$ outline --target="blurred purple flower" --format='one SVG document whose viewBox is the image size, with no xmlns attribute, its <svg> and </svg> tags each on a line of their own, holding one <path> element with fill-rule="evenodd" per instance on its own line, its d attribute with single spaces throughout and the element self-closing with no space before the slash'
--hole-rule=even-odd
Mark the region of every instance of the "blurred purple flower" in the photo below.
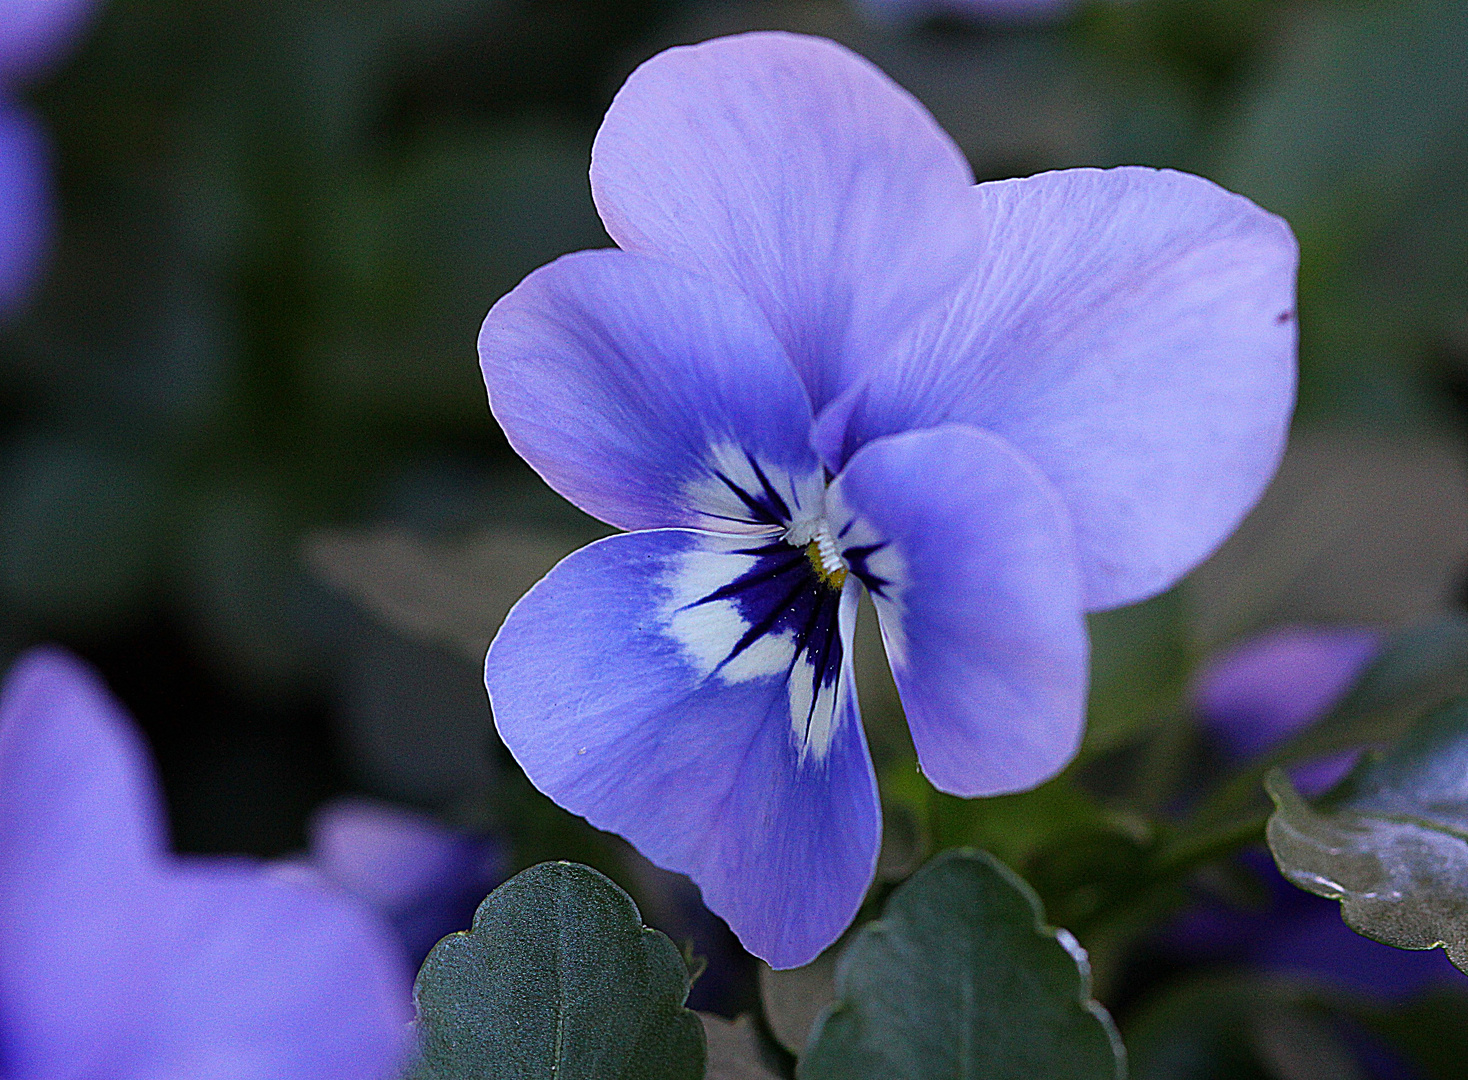
<svg viewBox="0 0 1468 1080">
<path fill-rule="evenodd" d="M 317 811 L 311 823 L 309 865 L 321 875 L 379 911 L 397 931 L 415 968 L 444 935 L 468 928 L 479 902 L 506 877 L 506 852 L 494 840 L 449 829 L 424 814 L 367 799 L 345 797 L 326 804 Z"/>
<path fill-rule="evenodd" d="M 1191 957 L 1233 962 L 1273 972 L 1310 977 L 1366 995 L 1400 1000 L 1442 980 L 1461 983 L 1461 976 L 1439 950 L 1406 951 L 1379 944 L 1351 930 L 1342 920 L 1338 903 L 1297 889 L 1284 880 L 1266 851 L 1258 849 L 1243 854 L 1242 861 L 1267 885 L 1268 901 L 1263 910 L 1247 911 L 1213 902 L 1198 906 L 1173 923 L 1163 935 L 1170 949 Z M 1323 716 L 1344 695 L 1381 649 L 1382 634 L 1363 628 L 1286 627 L 1248 640 L 1210 660 L 1196 677 L 1192 697 L 1199 716 L 1229 760 L 1240 764 L 1260 755 Z M 1352 751 L 1294 769 L 1295 782 L 1307 793 L 1318 793 L 1336 784 L 1357 757 Z"/>
<path fill-rule="evenodd" d="M 875 871 L 881 819 L 854 691 L 849 647 L 861 588 L 871 593 L 923 770 L 939 789 L 968 797 L 1030 788 L 1065 766 L 1081 738 L 1088 658 L 1083 612 L 1133 602 L 1165 588 L 1212 550 L 1254 502 L 1278 462 L 1293 401 L 1295 242 L 1284 222 L 1201 178 L 1154 169 L 1075 170 L 976 186 L 964 157 L 923 108 L 865 60 L 824 39 L 761 32 L 668 51 L 640 66 L 615 98 L 593 146 L 592 193 L 617 250 L 574 253 L 532 274 L 489 312 L 479 343 L 492 409 L 517 451 L 571 502 L 629 533 L 604 539 L 568 557 L 516 605 L 488 652 L 486 678 L 501 735 L 533 782 L 562 805 L 629 839 L 658 865 L 689 874 L 750 950 L 780 968 L 809 962 L 849 924 Z"/>
<path fill-rule="evenodd" d="M 14 100 L 18 83 L 43 73 L 73 41 L 98 0 L 0 0 L 0 319 L 10 314 L 26 300 L 49 246 L 53 228 L 51 198 L 51 151 L 40 124 Z"/>
<path fill-rule="evenodd" d="M 1372 629 L 1284 627 L 1237 645 L 1213 658 L 1197 675 L 1193 695 L 1195 711 L 1231 763 L 1253 759 L 1325 715 L 1343 696 L 1380 649 L 1382 636 Z M 1349 769 L 1359 753 L 1348 752 L 1292 769 L 1293 781 L 1306 794 L 1315 795 L 1334 785 Z"/>
<path fill-rule="evenodd" d="M 374 915 L 334 890 L 285 880 L 254 860 L 171 856 L 166 850 L 163 807 L 146 750 L 130 722 L 88 668 L 59 650 L 36 650 L 19 660 L 0 693 L 0 1074 L 12 1080 L 87 1076 L 121 1080 L 180 1080 L 203 1077 L 290 1077 L 302 1080 L 377 1080 L 393 1075 L 404 1048 L 409 1017 L 406 972 L 395 940 Z"/>
</svg>

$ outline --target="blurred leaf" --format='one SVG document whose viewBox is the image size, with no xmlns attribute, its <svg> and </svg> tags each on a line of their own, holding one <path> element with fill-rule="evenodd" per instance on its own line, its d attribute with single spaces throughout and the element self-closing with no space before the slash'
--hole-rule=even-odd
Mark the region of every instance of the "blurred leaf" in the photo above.
<svg viewBox="0 0 1468 1080">
<path fill-rule="evenodd" d="M 1343 1036 L 1339 1017 L 1332 1015 L 1302 987 L 1245 975 L 1195 979 L 1173 985 L 1143 1004 L 1126 1028 L 1132 1080 L 1363 1080 L 1366 1075 Z"/>
<path fill-rule="evenodd" d="M 1463 1053 L 1462 1034 L 1468 1030 L 1468 994 L 1443 990 L 1423 994 L 1394 1009 L 1366 1008 L 1352 1010 L 1357 1020 L 1411 1059 L 1429 1080 L 1468 1080 L 1468 1056 Z"/>
<path fill-rule="evenodd" d="M 805 967 L 777 971 L 762 963 L 759 970 L 759 984 L 765 1019 L 779 1043 L 795 1055 L 805 1051 L 811 1029 L 817 1019 L 835 998 L 835 974 L 837 958 L 841 951 L 841 943 L 837 942 Z"/>
<path fill-rule="evenodd" d="M 708 1049 L 707 1080 L 778 1080 L 779 1074 L 770 1067 L 758 1032 L 751 1018 L 746 1014 L 732 1022 L 708 1013 L 698 1013 L 703 1025 Z"/>
<path fill-rule="evenodd" d="M 876 872 L 878 881 L 901 881 L 919 868 L 927 853 L 927 838 L 921 822 L 911 806 L 902 802 L 891 802 L 883 807 L 883 820 L 882 837 Z"/>
<path fill-rule="evenodd" d="M 489 643 L 510 608 L 534 584 L 578 545 L 562 537 L 530 532 L 487 530 L 473 536 L 451 540 L 430 540 L 393 525 L 363 530 L 333 530 L 316 533 L 305 546 L 306 563 L 322 578 L 351 597 L 389 627 L 412 638 L 446 645 L 478 667 L 482 662 Z"/>
<path fill-rule="evenodd" d="M 1372 939 L 1401 948 L 1422 949 L 1442 945 L 1455 965 L 1468 972 L 1468 700 L 1462 700 L 1425 718 L 1390 752 L 1363 761 L 1337 791 L 1313 808 L 1300 797 L 1282 771 L 1272 772 L 1265 783 L 1277 809 L 1268 826 L 1268 842 L 1283 874 L 1298 887 L 1342 902 L 1342 916 L 1350 927 Z"/>
<path fill-rule="evenodd" d="M 632 899 L 608 879 L 587 867 L 565 862 L 536 865 L 495 890 L 478 908 L 471 931 L 446 936 L 431 952 L 415 982 L 421 1057 L 412 1075 L 419 1080 L 462 1080 L 508 1076 L 570 1080 L 699 1080 L 705 1075 L 704 1031 L 697 1015 L 682 1007 L 689 989 L 688 972 L 677 949 L 662 933 L 644 927 Z"/>
<path fill-rule="evenodd" d="M 53 633 L 92 630 L 138 603 L 159 567 L 160 535 L 172 510 L 171 494 L 155 468 L 144 458 L 78 442 L 48 439 L 23 442 L 11 450 L 0 486 L 0 598 Z"/>
<path fill-rule="evenodd" d="M 1295 622 L 1397 626 L 1434 615 L 1448 606 L 1468 555 L 1468 475 L 1461 440 L 1415 430 L 1398 436 L 1352 429 L 1305 432 L 1292 438 L 1280 471 L 1257 507 L 1221 549 L 1188 579 L 1199 634 L 1209 649 L 1268 625 Z"/>
<path fill-rule="evenodd" d="M 1083 754 L 1090 756 L 1111 750 L 1173 711 L 1183 690 L 1193 659 L 1186 598 L 1181 590 L 1174 589 L 1143 603 L 1087 616 L 1091 645 L 1091 683 Z"/>
<path fill-rule="evenodd" d="M 1124 1077 L 1124 1051 L 1108 1014 L 1091 996 L 1087 956 L 1068 932 L 1046 926 L 1038 899 L 1025 883 L 986 852 L 958 851 L 941 855 L 894 893 L 882 918 L 863 927 L 843 954 L 836 975 L 837 1000 L 816 1024 L 797 1073 L 806 1080 L 829 1077 L 844 1080 L 968 1076 L 1016 1080 Z"/>
<path fill-rule="evenodd" d="M 1217 179 L 1291 221 L 1308 246 L 1338 237 L 1355 238 L 1403 195 L 1440 154 L 1455 147 L 1463 132 L 1461 119 L 1468 106 L 1468 7 L 1455 0 L 1408 0 L 1396 3 L 1319 4 L 1308 8 L 1286 43 L 1275 51 L 1275 66 L 1257 80 L 1258 93 L 1245 109 Z"/>
</svg>

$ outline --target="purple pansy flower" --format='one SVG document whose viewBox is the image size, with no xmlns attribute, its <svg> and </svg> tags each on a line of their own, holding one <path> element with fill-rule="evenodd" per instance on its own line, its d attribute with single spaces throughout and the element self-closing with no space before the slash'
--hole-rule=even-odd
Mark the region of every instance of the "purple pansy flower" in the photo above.
<svg viewBox="0 0 1468 1080">
<path fill-rule="evenodd" d="M 1235 645 L 1212 659 L 1197 675 L 1192 695 L 1195 712 L 1230 762 L 1242 762 L 1257 757 L 1320 718 L 1341 699 L 1380 650 L 1383 635 L 1371 629 L 1355 627 L 1282 627 Z M 1342 778 L 1360 754 L 1354 750 L 1292 768 L 1291 778 L 1306 795 L 1320 794 Z"/>
<path fill-rule="evenodd" d="M 1087 662 L 1084 611 L 1133 602 L 1166 587 L 1213 549 L 1253 503 L 1277 464 L 1293 400 L 1295 243 L 1285 223 L 1198 177 L 1140 168 L 1069 171 L 976 186 L 963 156 L 920 105 L 863 59 L 823 39 L 761 32 L 670 50 L 641 65 L 616 97 L 593 145 L 591 184 L 600 215 L 621 249 L 574 253 L 532 274 L 489 312 L 479 343 L 492 408 L 514 447 L 560 494 L 627 532 L 571 554 L 517 604 L 488 652 L 486 677 L 501 736 L 534 783 L 563 806 L 628 838 L 657 864 L 689 874 L 750 950 L 780 968 L 809 962 L 851 922 L 875 870 L 881 815 L 854 692 L 850 643 L 860 590 L 871 595 L 923 769 L 939 789 L 968 797 L 1025 789 L 1053 775 L 1075 754 L 1083 724 Z"/>
<path fill-rule="evenodd" d="M 409 1019 L 407 973 L 392 933 L 367 910 L 337 891 L 285 879 L 266 866 L 244 859 L 171 857 L 165 849 L 163 808 L 145 748 L 133 727 L 92 673 L 65 653 L 39 649 L 20 659 L 0 694 L 0 1073 L 11 1080 L 107 1077 L 111 1080 L 180 1080 L 204 1077 L 286 1077 L 314 1080 L 377 1080 L 393 1075 L 402 1058 Z"/>
<path fill-rule="evenodd" d="M 40 74 L 72 44 L 97 0 L 3 0 L 0 4 L 0 318 L 10 314 L 27 298 L 48 247 L 53 227 L 51 201 L 51 151 L 43 130 L 28 110 L 14 103 L 17 84 Z"/>
<path fill-rule="evenodd" d="M 396 930 L 414 966 L 420 963 L 438 940 L 450 932 L 467 929 L 481 900 L 506 877 L 506 854 L 494 840 L 448 828 L 428 816 L 403 808 L 363 798 L 341 798 L 325 804 L 314 813 L 310 826 L 310 850 L 305 865 L 380 912 Z"/>
<path fill-rule="evenodd" d="M 1250 912 L 1213 902 L 1191 909 L 1164 931 L 1163 940 L 1172 950 L 1197 958 L 1232 961 L 1271 972 L 1316 978 L 1363 995 L 1400 1000 L 1438 983 L 1452 984 L 1462 978 L 1441 950 L 1408 951 L 1382 945 L 1354 932 L 1342 921 L 1339 903 L 1305 892 L 1286 882 L 1265 850 L 1255 849 L 1240 857 L 1268 885 L 1268 909 Z M 1200 718 L 1230 762 L 1240 763 L 1259 756 L 1322 717 L 1343 696 L 1380 651 L 1384 635 L 1372 629 L 1353 627 L 1282 627 L 1243 642 L 1213 657 L 1197 674 L 1191 696 Z M 1356 751 L 1297 766 L 1291 774 L 1301 790 L 1314 794 L 1333 786 L 1356 760 Z"/>
</svg>

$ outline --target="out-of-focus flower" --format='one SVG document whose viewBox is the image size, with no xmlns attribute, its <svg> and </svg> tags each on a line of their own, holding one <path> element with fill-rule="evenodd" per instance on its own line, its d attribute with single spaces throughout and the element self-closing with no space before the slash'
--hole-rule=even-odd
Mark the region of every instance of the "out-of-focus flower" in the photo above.
<svg viewBox="0 0 1468 1080">
<path fill-rule="evenodd" d="M 363 798 L 340 798 L 318 809 L 310 825 L 309 867 L 381 912 L 397 931 L 415 968 L 439 940 L 448 933 L 468 929 L 478 904 L 506 875 L 506 853 L 491 839 L 449 829 L 424 814 Z"/>
<path fill-rule="evenodd" d="M 14 311 L 28 295 L 48 247 L 52 230 L 50 147 L 38 122 L 15 100 L 18 84 L 43 72 L 71 44 L 98 0 L 5 0 L 0 5 L 0 319 Z"/>
<path fill-rule="evenodd" d="M 590 513 L 626 530 L 567 557 L 514 608 L 488 653 L 486 676 L 500 733 L 533 782 L 562 805 L 628 838 L 657 864 L 689 874 L 750 950 L 780 968 L 808 962 L 848 926 L 873 876 L 881 827 L 875 784 L 855 701 L 850 642 L 860 590 L 870 592 L 924 772 L 939 789 L 968 797 L 1026 789 L 1056 773 L 1073 755 L 1082 732 L 1087 653 L 1083 611 L 1130 603 L 1163 589 L 1212 550 L 1254 502 L 1277 464 L 1293 402 L 1295 242 L 1283 221 L 1197 177 L 1152 169 L 1076 170 L 976 186 L 963 156 L 922 107 L 870 64 L 827 40 L 753 33 L 664 52 L 637 69 L 615 99 L 593 145 L 592 193 L 617 250 L 572 254 L 534 273 L 489 312 L 479 343 L 492 408 L 515 448 L 555 489 Z"/>
<path fill-rule="evenodd" d="M 1230 763 L 1253 759 L 1323 716 L 1342 697 L 1380 650 L 1381 634 L 1366 628 L 1284 627 L 1239 644 L 1219 654 L 1198 673 L 1193 693 L 1195 711 Z M 1307 794 L 1320 793 L 1344 776 L 1358 755 L 1353 751 L 1295 768 L 1291 773 L 1298 787 Z"/>
<path fill-rule="evenodd" d="M 163 807 L 146 750 L 134 728 L 91 671 L 67 654 L 39 649 L 20 659 L 0 694 L 0 1069 L 9 1080 L 94 1076 L 120 1080 L 179 1080 L 202 1077 L 291 1077 L 300 1080 L 379 1080 L 394 1074 L 404 1048 L 409 1017 L 407 984 L 400 949 L 385 925 L 356 901 L 322 885 L 288 881 L 251 859 L 173 857 L 166 850 Z"/>
<path fill-rule="evenodd" d="M 1382 945 L 1352 931 L 1342 920 L 1338 903 L 1294 888 L 1280 875 L 1266 851 L 1245 852 L 1243 862 L 1267 885 L 1267 905 L 1250 911 L 1211 901 L 1185 914 L 1163 933 L 1168 948 L 1192 957 L 1232 962 L 1271 972 L 1310 977 L 1366 995 L 1389 999 L 1402 999 L 1436 982 L 1462 981 L 1442 950 L 1408 951 Z M 1323 716 L 1342 697 L 1378 653 L 1383 636 L 1365 628 L 1286 627 L 1248 640 L 1218 655 L 1201 669 L 1191 695 L 1199 716 L 1228 760 L 1240 764 L 1265 752 Z M 1292 771 L 1296 784 L 1306 792 L 1320 792 L 1334 785 L 1354 762 L 1355 752 L 1309 763 Z"/>
</svg>

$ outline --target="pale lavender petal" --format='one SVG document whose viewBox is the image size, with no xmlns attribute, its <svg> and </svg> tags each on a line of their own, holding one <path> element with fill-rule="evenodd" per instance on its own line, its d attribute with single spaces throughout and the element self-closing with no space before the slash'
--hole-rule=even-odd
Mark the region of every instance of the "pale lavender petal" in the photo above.
<svg viewBox="0 0 1468 1080">
<path fill-rule="evenodd" d="M 878 439 L 861 448 L 833 484 L 828 503 L 831 526 L 847 561 L 872 592 L 889 658 L 924 773 L 941 790 L 964 796 L 991 795 L 1030 788 L 1058 772 L 1077 751 L 1084 721 L 1088 645 L 1082 613 L 1079 574 L 1065 508 L 1043 476 L 1000 437 L 960 424 Z"/>
<path fill-rule="evenodd" d="M 1168 586 L 1212 551 L 1256 501 L 1278 464 L 1293 406 L 1296 332 L 1294 313 L 1295 242 L 1286 223 L 1201 178 L 1168 171 L 1126 167 L 1107 171 L 1079 169 L 977 186 L 972 196 L 982 209 L 986 246 L 974 273 L 946 311 L 917 330 L 898 354 L 881 357 L 844 407 L 821 419 L 817 443 L 833 466 L 872 438 L 947 421 L 970 422 L 1001 435 L 1038 466 L 1064 499 L 1074 527 L 1089 609 L 1100 609 L 1139 600 Z"/>
<path fill-rule="evenodd" d="M 92 11 L 98 6 L 98 0 L 3 0 L 0 4 L 0 83 L 36 76 L 72 46 Z"/>
<path fill-rule="evenodd" d="M 1192 693 L 1193 703 L 1205 725 L 1215 734 L 1230 757 L 1239 761 L 1258 756 L 1324 715 L 1342 697 L 1381 649 L 1382 637 L 1378 631 L 1356 627 L 1282 627 L 1244 642 L 1213 657 L 1198 673 Z"/>
<path fill-rule="evenodd" d="M 919 103 L 864 59 L 827 40 L 782 33 L 753 33 L 667 50 L 638 67 L 615 98 L 593 146 L 592 194 L 610 234 L 622 248 L 657 256 L 746 292 L 764 313 L 800 371 L 817 411 L 840 390 L 848 363 L 886 359 L 899 331 L 955 287 L 971 264 L 975 240 L 971 201 L 964 197 L 973 179 L 962 154 Z"/>
<path fill-rule="evenodd" d="M 91 1075 L 127 1080 L 174 1080 L 219 1076 L 308 1076 L 316 1080 L 379 1080 L 391 1075 L 399 1060 L 407 1020 L 407 973 L 387 929 L 357 904 L 334 892 L 278 880 L 267 869 L 245 860 L 175 860 L 163 850 L 161 804 L 147 755 L 131 725 L 91 672 L 64 653 L 38 650 L 17 663 L 0 700 L 0 1041 L 10 1075 L 27 1080 Z"/>
<path fill-rule="evenodd" d="M 769 526 L 807 502 L 818 500 L 824 478 L 809 445 L 811 408 L 793 368 L 762 317 L 743 296 L 664 263 L 614 250 L 576 253 L 535 272 L 493 307 L 481 332 L 478 349 L 492 409 L 515 449 L 561 494 L 590 513 L 624 529 L 691 525 L 731 532 Z"/>
<path fill-rule="evenodd" d="M 43 130 L 30 114 L 12 105 L 0 103 L 0 320 L 13 314 L 31 294 L 50 243 L 53 225 L 51 204 L 50 147 Z"/>
<path fill-rule="evenodd" d="M 310 827 L 310 864 L 330 880 L 382 913 L 398 932 L 411 957 L 420 961 L 440 938 L 451 932 L 468 928 L 477 905 L 505 875 L 505 854 L 493 840 L 449 828 L 422 813 L 368 799 L 343 797 L 323 805 L 313 816 Z"/>
<path fill-rule="evenodd" d="M 874 779 L 857 710 L 848 652 L 857 594 L 853 580 L 840 593 L 817 580 L 806 553 L 774 537 L 735 537 L 681 530 L 659 530 L 606 538 L 568 557 L 516 605 L 488 652 L 486 679 L 501 736 L 534 784 L 564 807 L 630 840 L 656 864 L 691 875 L 709 907 L 724 918 L 749 950 L 779 968 L 804 964 L 829 945 L 852 920 L 874 872 L 881 823 Z"/>
</svg>

